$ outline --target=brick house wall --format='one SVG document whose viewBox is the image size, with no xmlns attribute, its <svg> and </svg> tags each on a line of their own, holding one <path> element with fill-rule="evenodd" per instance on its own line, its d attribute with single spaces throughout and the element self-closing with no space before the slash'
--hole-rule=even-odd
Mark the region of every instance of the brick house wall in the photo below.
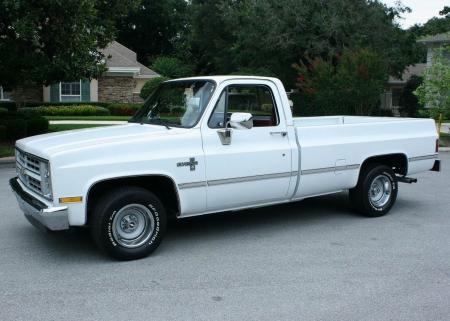
<svg viewBox="0 0 450 321">
<path fill-rule="evenodd" d="M 133 97 L 134 81 L 132 76 L 127 77 L 121 76 L 108 76 L 106 77 L 102 77 L 98 79 L 98 100 L 104 102 L 125 102 L 123 103 L 133 102 Z"/>
<path fill-rule="evenodd" d="M 139 93 L 133 93 L 133 101 L 131 102 L 136 103 L 143 103 L 144 101 L 141 97 L 140 99 Z"/>
<path fill-rule="evenodd" d="M 43 100 L 43 93 L 42 86 L 21 86 L 14 89 L 15 90 L 10 93 L 10 99 L 11 101 L 22 102 L 26 103 L 27 102 L 42 102 Z"/>
</svg>

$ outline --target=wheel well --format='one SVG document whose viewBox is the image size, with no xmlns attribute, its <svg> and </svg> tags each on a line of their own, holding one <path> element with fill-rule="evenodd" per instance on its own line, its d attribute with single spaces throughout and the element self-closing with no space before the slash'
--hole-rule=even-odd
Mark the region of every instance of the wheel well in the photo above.
<svg viewBox="0 0 450 321">
<path fill-rule="evenodd" d="M 407 173 L 408 168 L 407 167 L 407 159 L 406 155 L 402 154 L 391 154 L 387 155 L 383 155 L 375 156 L 369 158 L 365 160 L 361 166 L 361 168 L 376 163 L 383 164 L 392 168 L 395 173 L 405 176 Z"/>
<path fill-rule="evenodd" d="M 137 186 L 145 189 L 156 195 L 162 203 L 166 211 L 167 216 L 173 216 L 180 212 L 178 196 L 174 183 L 171 178 L 164 176 L 137 176 L 133 177 L 116 178 L 99 182 L 93 185 L 88 192 L 87 199 L 87 221 L 88 223 L 92 211 L 95 205 L 102 195 L 116 188 L 123 186 Z"/>
</svg>

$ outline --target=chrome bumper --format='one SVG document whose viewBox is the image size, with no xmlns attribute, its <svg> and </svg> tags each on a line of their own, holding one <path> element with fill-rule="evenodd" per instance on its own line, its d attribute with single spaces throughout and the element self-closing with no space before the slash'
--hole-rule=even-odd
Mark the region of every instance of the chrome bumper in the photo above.
<svg viewBox="0 0 450 321">
<path fill-rule="evenodd" d="M 18 181 L 18 177 L 10 179 L 9 183 L 16 197 L 20 207 L 28 221 L 37 228 L 45 232 L 56 231 L 69 230 L 68 211 L 68 206 L 58 207 L 49 207 L 29 194 L 24 191 Z"/>
</svg>

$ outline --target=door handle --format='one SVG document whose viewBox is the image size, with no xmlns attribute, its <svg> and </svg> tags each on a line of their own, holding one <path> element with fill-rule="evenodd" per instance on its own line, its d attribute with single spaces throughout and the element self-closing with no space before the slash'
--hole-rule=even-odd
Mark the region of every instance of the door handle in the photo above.
<svg viewBox="0 0 450 321">
<path fill-rule="evenodd" d="M 284 131 L 280 132 L 270 132 L 271 135 L 282 135 L 283 137 L 287 135 L 287 132 L 282 132 Z"/>
</svg>

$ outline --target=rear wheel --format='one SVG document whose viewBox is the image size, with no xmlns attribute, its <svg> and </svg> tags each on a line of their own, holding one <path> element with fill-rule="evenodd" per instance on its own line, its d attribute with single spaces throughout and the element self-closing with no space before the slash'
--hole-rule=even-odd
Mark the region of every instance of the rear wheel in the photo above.
<svg viewBox="0 0 450 321">
<path fill-rule="evenodd" d="M 104 250 L 113 257 L 120 260 L 130 260 L 142 258 L 147 256 L 157 248 L 161 242 L 166 230 L 166 214 L 163 206 L 157 197 L 150 192 L 142 188 L 129 186 L 120 188 L 112 191 L 106 194 L 99 200 L 94 208 L 91 220 L 91 233 L 98 247 Z"/>
<path fill-rule="evenodd" d="M 394 204 L 396 200 L 398 189 L 398 184 L 395 174 L 391 168 L 387 166 L 379 164 L 373 164 L 364 168 L 361 173 L 357 186 L 349 191 L 350 201 L 355 210 L 361 214 L 372 217 L 382 216 L 388 213 Z"/>
</svg>

